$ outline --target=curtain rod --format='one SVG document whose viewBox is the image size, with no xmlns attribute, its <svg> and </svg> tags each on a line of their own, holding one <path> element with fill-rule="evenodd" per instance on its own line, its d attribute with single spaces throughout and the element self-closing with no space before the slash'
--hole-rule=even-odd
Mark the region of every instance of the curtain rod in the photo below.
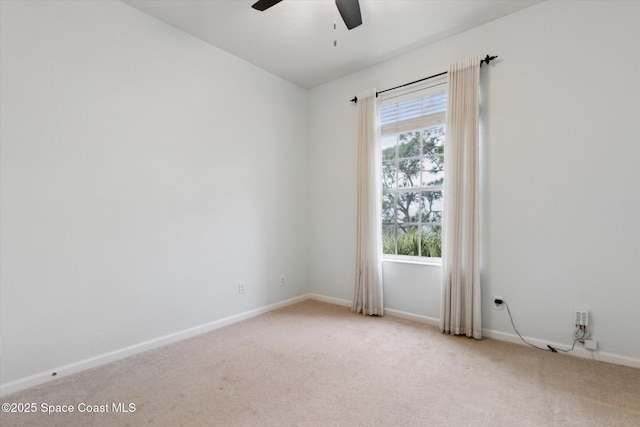
<svg viewBox="0 0 640 427">
<path fill-rule="evenodd" d="M 386 92 L 407 86 L 437 77 L 448 74 L 448 70 L 440 73 L 427 77 L 411 82 L 407 83 L 391 88 L 376 92 L 376 98 L 380 94 Z M 481 68 L 483 63 L 488 65 L 491 61 L 497 58 L 497 56 L 491 56 L 487 55 L 484 59 L 480 60 Z M 349 101 L 357 103 L 357 96 Z"/>
</svg>

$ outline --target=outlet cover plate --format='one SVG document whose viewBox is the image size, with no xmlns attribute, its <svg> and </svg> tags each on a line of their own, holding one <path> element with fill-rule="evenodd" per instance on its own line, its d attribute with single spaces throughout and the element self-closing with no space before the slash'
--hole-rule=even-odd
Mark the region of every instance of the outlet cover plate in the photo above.
<svg viewBox="0 0 640 427">
<path fill-rule="evenodd" d="M 574 324 L 577 326 L 588 326 L 589 320 L 589 313 L 587 310 L 581 309 L 575 309 L 574 312 Z"/>
</svg>

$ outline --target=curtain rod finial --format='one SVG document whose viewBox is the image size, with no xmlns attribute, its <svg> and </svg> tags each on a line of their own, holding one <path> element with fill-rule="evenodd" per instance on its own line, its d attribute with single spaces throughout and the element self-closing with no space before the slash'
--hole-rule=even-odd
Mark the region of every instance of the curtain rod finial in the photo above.
<svg viewBox="0 0 640 427">
<path fill-rule="evenodd" d="M 497 54 L 496 56 L 493 56 L 487 55 L 485 58 L 480 61 L 480 63 L 481 67 L 483 63 L 488 65 L 490 62 L 491 61 L 497 58 Z"/>
</svg>

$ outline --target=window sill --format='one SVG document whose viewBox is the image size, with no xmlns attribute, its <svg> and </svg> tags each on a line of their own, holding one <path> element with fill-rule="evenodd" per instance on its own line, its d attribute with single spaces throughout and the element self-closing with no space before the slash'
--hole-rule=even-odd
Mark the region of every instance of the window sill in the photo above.
<svg viewBox="0 0 640 427">
<path fill-rule="evenodd" d="M 422 260 L 418 258 L 414 257 L 407 257 L 395 256 L 391 257 L 387 256 L 382 258 L 382 262 L 400 263 L 405 264 L 410 264 L 430 266 L 434 266 L 441 267 L 442 264 L 441 259 L 433 258 Z"/>
</svg>

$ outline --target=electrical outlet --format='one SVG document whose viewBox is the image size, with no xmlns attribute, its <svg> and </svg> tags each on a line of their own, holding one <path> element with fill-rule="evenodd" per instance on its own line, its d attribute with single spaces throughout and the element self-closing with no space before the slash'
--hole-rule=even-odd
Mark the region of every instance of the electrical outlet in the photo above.
<svg viewBox="0 0 640 427">
<path fill-rule="evenodd" d="M 501 303 L 499 304 L 494 301 L 497 300 L 502 300 L 502 297 L 498 296 L 493 296 L 492 305 L 493 309 L 498 310 L 503 310 L 503 304 Z"/>
<path fill-rule="evenodd" d="M 246 283 L 244 282 L 242 282 L 238 284 L 238 292 L 240 295 L 245 293 L 245 287 Z"/>
<path fill-rule="evenodd" d="M 589 313 L 587 310 L 577 309 L 575 310 L 574 311 L 574 324 L 577 326 L 587 326 L 588 324 L 589 317 Z"/>
<path fill-rule="evenodd" d="M 286 282 L 285 281 L 285 276 L 283 273 L 280 277 L 280 284 L 281 286 L 285 286 Z"/>
</svg>

